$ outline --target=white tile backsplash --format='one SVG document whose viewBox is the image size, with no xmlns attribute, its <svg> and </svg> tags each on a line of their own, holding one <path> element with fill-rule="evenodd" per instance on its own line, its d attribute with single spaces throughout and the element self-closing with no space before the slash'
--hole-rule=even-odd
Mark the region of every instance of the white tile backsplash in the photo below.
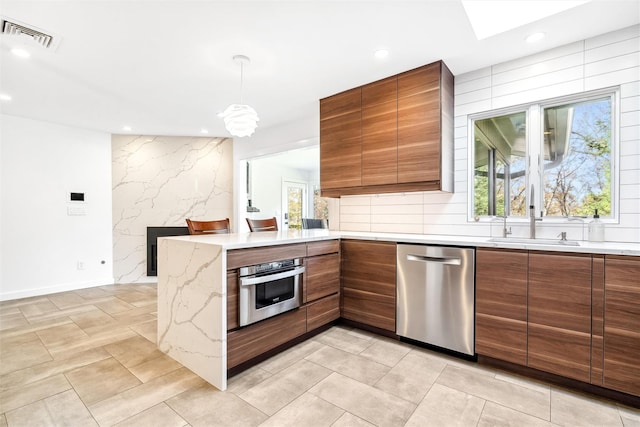
<svg viewBox="0 0 640 427">
<path fill-rule="evenodd" d="M 621 119 L 619 155 L 620 185 L 620 212 L 618 220 L 606 224 L 606 240 L 637 243 L 640 238 L 640 26 L 635 26 L 486 68 L 455 76 L 454 142 L 455 146 L 455 194 L 433 192 L 413 193 L 423 199 L 420 203 L 409 193 L 389 195 L 347 196 L 340 199 L 339 229 L 347 231 L 388 231 L 424 234 L 491 236 L 491 225 L 485 222 L 476 222 L 468 216 L 468 142 L 467 133 L 468 115 L 592 90 L 620 86 L 621 90 Z M 586 238 L 586 224 L 545 221 L 538 226 L 540 236 L 554 237 L 562 229 L 575 239 Z M 525 235 L 528 231 L 528 224 L 522 221 L 513 224 L 514 231 Z M 422 215 L 417 214 L 421 207 Z"/>
</svg>

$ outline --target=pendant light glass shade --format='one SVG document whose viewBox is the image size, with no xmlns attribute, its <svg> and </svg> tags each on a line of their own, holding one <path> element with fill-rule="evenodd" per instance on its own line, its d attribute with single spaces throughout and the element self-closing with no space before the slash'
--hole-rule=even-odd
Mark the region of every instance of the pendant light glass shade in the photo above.
<svg viewBox="0 0 640 427">
<path fill-rule="evenodd" d="M 242 103 L 243 73 L 243 68 L 244 64 L 250 62 L 249 58 L 243 55 L 236 55 L 232 59 L 239 63 L 241 68 L 240 97 L 240 104 L 234 104 L 230 105 L 221 113 L 217 115 L 224 119 L 226 129 L 234 136 L 240 137 L 251 136 L 255 131 L 259 119 L 256 111 L 250 106 Z"/>
</svg>

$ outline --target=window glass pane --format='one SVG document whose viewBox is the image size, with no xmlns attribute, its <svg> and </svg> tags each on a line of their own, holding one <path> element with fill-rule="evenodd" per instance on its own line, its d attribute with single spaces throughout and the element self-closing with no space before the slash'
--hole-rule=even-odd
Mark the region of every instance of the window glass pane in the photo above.
<svg viewBox="0 0 640 427">
<path fill-rule="evenodd" d="M 474 216 L 485 216 L 489 215 L 489 202 L 488 198 L 489 192 L 488 166 L 485 158 L 485 162 L 478 165 L 478 161 L 476 159 L 476 166 L 474 172 Z"/>
<path fill-rule="evenodd" d="M 497 215 L 526 216 L 526 161 L 526 112 L 520 112 L 512 114 L 494 117 L 474 121 L 474 216 Z"/>
<path fill-rule="evenodd" d="M 546 216 L 592 215 L 596 208 L 601 216 L 611 216 L 611 98 L 562 105 L 544 109 L 544 133 L 543 144 L 544 166 L 544 211 Z"/>
</svg>

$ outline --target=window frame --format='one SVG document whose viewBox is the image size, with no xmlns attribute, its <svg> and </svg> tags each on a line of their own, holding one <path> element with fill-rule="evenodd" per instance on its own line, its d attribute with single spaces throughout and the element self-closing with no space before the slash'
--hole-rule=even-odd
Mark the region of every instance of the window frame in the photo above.
<svg viewBox="0 0 640 427">
<path fill-rule="evenodd" d="M 600 219 L 605 223 L 619 223 L 619 174 L 620 92 L 620 87 L 611 87 L 511 106 L 467 115 L 467 143 L 468 163 L 467 167 L 468 209 L 468 222 L 490 222 L 496 219 L 496 215 L 475 216 L 475 175 L 475 121 L 524 112 L 526 128 L 526 170 L 525 177 L 527 190 L 534 184 L 534 201 L 536 216 L 540 214 L 542 206 L 542 193 L 544 189 L 544 159 L 541 154 L 542 149 L 544 126 L 543 113 L 545 109 L 572 103 L 581 103 L 606 98 L 610 98 L 611 112 L 611 151 L 610 155 L 611 163 L 611 214 Z M 530 214 L 528 208 L 526 216 L 508 216 L 510 222 L 528 222 Z M 546 222 L 567 222 L 569 218 L 557 216 L 544 217 Z M 525 193 L 527 206 L 531 205 L 530 190 Z"/>
</svg>

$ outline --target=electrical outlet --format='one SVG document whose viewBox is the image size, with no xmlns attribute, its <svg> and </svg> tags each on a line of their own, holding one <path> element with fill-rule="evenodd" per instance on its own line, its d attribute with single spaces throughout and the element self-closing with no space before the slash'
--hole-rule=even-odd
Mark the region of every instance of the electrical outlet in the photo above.
<svg viewBox="0 0 640 427">
<path fill-rule="evenodd" d="M 85 263 L 82 261 L 78 261 L 77 264 L 77 269 L 80 270 L 84 270 L 85 268 Z"/>
</svg>

